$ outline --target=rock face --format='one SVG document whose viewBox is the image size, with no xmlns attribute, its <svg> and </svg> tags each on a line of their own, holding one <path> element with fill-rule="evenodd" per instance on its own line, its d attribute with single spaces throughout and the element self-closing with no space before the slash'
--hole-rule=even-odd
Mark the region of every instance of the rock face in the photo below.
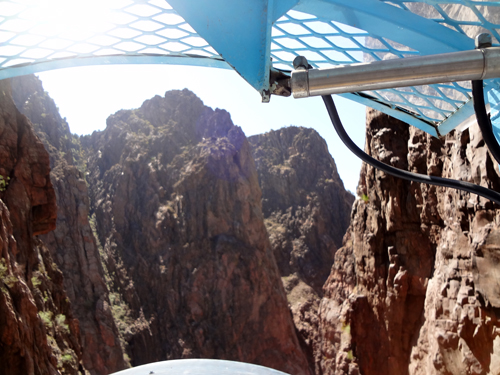
<svg viewBox="0 0 500 375">
<path fill-rule="evenodd" d="M 17 110 L 11 96 L 10 82 L 5 80 L 0 82 L 0 244 L 1 251 L 0 258 L 0 371 L 4 375 L 39 374 L 76 374 L 83 370 L 80 364 L 81 352 L 78 321 L 73 317 L 69 300 L 64 290 L 62 275 L 45 245 L 36 237 L 54 229 L 56 224 L 56 198 L 49 176 L 49 156 L 34 132 L 27 118 Z"/>
<path fill-rule="evenodd" d="M 17 106 L 32 122 L 35 130 L 49 152 L 51 169 L 50 176 L 57 198 L 57 224 L 55 230 L 39 237 L 51 252 L 52 256 L 64 275 L 64 286 L 80 324 L 83 360 L 86 370 L 95 375 L 104 375 L 126 368 L 117 328 L 112 315 L 109 298 L 99 254 L 88 219 L 89 211 L 88 192 L 84 175 L 86 161 L 78 140 L 71 135 L 68 125 L 61 117 L 53 101 L 43 89 L 41 82 L 34 76 L 25 76 L 12 79 L 13 96 Z"/>
<path fill-rule="evenodd" d="M 109 118 L 106 130 L 82 139 L 91 156 L 89 163 L 92 211 L 96 219 L 98 237 L 106 255 L 105 263 L 112 282 L 114 308 L 121 311 L 122 321 L 119 325 L 128 344 L 127 350 L 134 365 L 166 359 L 199 357 L 229 359 L 259 364 L 295 374 L 309 374 L 308 364 L 297 339 L 278 271 L 264 224 L 257 174 L 247 141 L 240 128 L 233 125 L 227 112 L 208 108 L 190 91 L 167 92 L 164 98 L 157 96 L 147 101 L 137 110 L 122 110 Z"/>
<path fill-rule="evenodd" d="M 315 130 L 292 126 L 260 135 L 249 137 L 262 191 L 263 214 L 273 250 L 285 288 L 299 338 L 304 349 L 308 356 L 311 368 L 319 369 L 320 357 L 314 355 L 319 352 L 318 317 L 318 306 L 323 293 L 322 287 L 330 273 L 336 250 L 342 246 L 342 239 L 349 225 L 351 208 L 355 197 L 345 190 L 337 171 L 335 163 L 328 151 L 326 143 Z"/>
<path fill-rule="evenodd" d="M 493 374 L 500 372 L 500 325 L 497 319 L 499 279 L 495 270 L 499 254 L 500 210 L 492 202 L 474 195 L 449 189 L 401 181 L 363 164 L 358 193 L 366 199 L 357 199 L 354 205 L 351 225 L 344 239 L 344 246 L 336 254 L 334 267 L 325 287 L 325 296 L 320 305 L 320 319 L 322 370 L 324 374 Z M 374 111 L 369 111 L 366 150 L 378 159 L 403 169 L 473 182 L 499 191 L 500 181 L 497 165 L 492 161 L 476 126 L 462 132 L 455 131 L 440 140 Z"/>
<path fill-rule="evenodd" d="M 322 294 L 322 287 L 329 274 L 336 250 L 342 246 L 342 239 L 349 225 L 351 208 L 355 197 L 345 190 L 334 161 L 328 151 L 326 143 L 315 130 L 297 127 L 289 127 L 259 135 L 253 136 L 249 138 L 259 177 L 259 181 L 262 191 L 263 212 L 271 239 L 276 259 L 282 276 L 296 275 L 319 294 Z"/>
</svg>

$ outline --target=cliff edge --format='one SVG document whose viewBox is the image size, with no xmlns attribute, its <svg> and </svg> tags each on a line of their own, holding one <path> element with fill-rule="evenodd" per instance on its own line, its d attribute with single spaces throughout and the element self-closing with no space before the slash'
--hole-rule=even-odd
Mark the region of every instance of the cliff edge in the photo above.
<svg viewBox="0 0 500 375">
<path fill-rule="evenodd" d="M 363 164 L 357 193 L 365 198 L 356 200 L 350 227 L 344 239 L 344 246 L 336 253 L 334 269 L 325 286 L 325 296 L 320 305 L 320 323 L 322 339 L 323 374 L 497 374 L 500 370 L 500 347 L 497 292 L 500 281 L 496 267 L 499 252 L 500 208 L 483 198 L 456 190 L 401 181 Z M 469 181 L 498 191 L 500 187 L 498 165 L 490 157 L 476 125 L 462 132 L 455 131 L 438 140 L 421 131 L 370 109 L 367 119 L 366 151 L 376 158 L 397 167 L 422 173 Z"/>
</svg>

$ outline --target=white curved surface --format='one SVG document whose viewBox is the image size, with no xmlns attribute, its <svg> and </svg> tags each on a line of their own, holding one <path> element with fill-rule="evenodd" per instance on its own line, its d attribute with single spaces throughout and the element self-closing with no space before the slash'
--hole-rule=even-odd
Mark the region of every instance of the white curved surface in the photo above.
<svg viewBox="0 0 500 375">
<path fill-rule="evenodd" d="M 176 374 L 197 375 L 288 375 L 288 374 L 262 366 L 233 361 L 209 359 L 181 359 L 158 362 L 148 364 L 117 372 L 111 375 L 172 375 Z"/>
</svg>

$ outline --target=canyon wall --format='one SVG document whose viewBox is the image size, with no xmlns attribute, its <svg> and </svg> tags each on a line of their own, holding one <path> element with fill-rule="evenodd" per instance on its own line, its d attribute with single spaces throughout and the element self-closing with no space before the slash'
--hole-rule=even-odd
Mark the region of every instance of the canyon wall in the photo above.
<svg viewBox="0 0 500 375">
<path fill-rule="evenodd" d="M 259 182 L 262 192 L 262 206 L 267 228 L 270 234 L 274 252 L 281 275 L 285 277 L 295 275 L 321 296 L 323 285 L 329 275 L 335 252 L 342 244 L 342 240 L 350 221 L 350 214 L 354 197 L 345 190 L 334 161 L 329 152 L 326 143 L 314 129 L 290 126 L 276 131 L 249 137 L 249 141 L 259 177 Z"/>
<path fill-rule="evenodd" d="M 57 221 L 55 229 L 39 237 L 50 251 L 55 262 L 64 274 L 64 286 L 72 305 L 74 313 L 80 323 L 83 363 L 87 371 L 94 375 L 103 375 L 120 370 L 126 367 L 117 327 L 114 320 L 99 254 L 89 221 L 89 204 L 88 191 L 84 174 L 86 170 L 86 156 L 80 146 L 78 137 L 72 135 L 66 120 L 62 119 L 54 102 L 44 90 L 41 81 L 34 76 L 25 76 L 12 79 L 12 92 L 17 108 L 31 120 L 34 130 L 43 143 L 50 156 L 50 178 L 55 191 L 57 204 Z"/>
<path fill-rule="evenodd" d="M 350 214 L 354 196 L 345 190 L 334 161 L 329 152 L 326 143 L 314 129 L 291 126 L 263 134 L 249 137 L 261 187 L 264 219 L 273 251 L 282 279 L 300 342 L 312 368 L 318 370 L 321 359 L 319 355 L 320 339 L 318 328 L 318 307 L 323 294 L 322 288 L 330 273 L 336 250 L 342 246 L 342 240 L 350 221 Z"/>
<path fill-rule="evenodd" d="M 49 174 L 49 156 L 34 132 L 28 119 L 18 111 L 12 99 L 9 80 L 0 81 L 0 294 L 0 362 L 3 375 L 32 374 L 36 375 L 59 374 L 61 370 L 66 374 L 76 374 L 83 371 L 80 361 L 82 355 L 78 321 L 73 315 L 70 301 L 64 288 L 63 277 L 50 252 L 39 237 L 55 228 L 57 211 L 56 198 Z"/>
<path fill-rule="evenodd" d="M 264 222 L 258 178 L 248 142 L 240 128 L 233 125 L 227 111 L 209 109 L 189 90 L 167 92 L 164 97 L 157 96 L 145 102 L 138 110 L 121 110 L 108 118 L 106 129 L 83 138 L 82 142 L 90 157 L 88 166 L 91 203 L 91 214 L 95 217 L 98 240 L 103 249 L 105 267 L 110 279 L 113 304 L 121 309 L 122 314 L 119 323 L 133 365 L 168 359 L 201 357 L 227 359 L 259 364 L 294 374 L 310 374 L 307 361 L 299 344 Z"/>
<path fill-rule="evenodd" d="M 226 111 L 208 109 L 191 91 L 173 91 L 146 101 L 138 110 L 121 110 L 109 118 L 106 130 L 80 138 L 73 137 L 37 78 L 24 78 L 13 81 L 13 104 L 8 83 L 2 81 L 0 107 L 0 203 L 2 256 L 0 260 L 0 363 L 5 374 L 101 374 L 157 360 L 200 357 L 229 359 L 260 364 L 294 374 L 496 374 L 500 372 L 499 276 L 497 270 L 500 246 L 500 210 L 495 204 L 474 194 L 403 181 L 363 165 L 353 212 L 349 214 L 353 196 L 345 191 L 324 143 L 313 129 L 291 127 L 247 139 Z M 498 166 L 491 158 L 476 126 L 437 139 L 371 109 L 367 116 L 366 151 L 386 163 L 415 172 L 469 181 L 499 191 L 500 185 Z M 32 119 L 33 125 L 16 107 Z"/>
<path fill-rule="evenodd" d="M 500 245 L 500 211 L 496 205 L 486 199 L 456 190 L 403 181 L 387 175 L 363 164 L 358 191 L 359 198 L 354 204 L 351 225 L 344 239 L 344 245 L 336 254 L 334 267 L 325 287 L 325 296 L 320 305 L 320 321 L 322 372 L 328 374 L 496 374 L 500 371 L 500 346 L 498 314 L 498 291 L 499 279 L 496 268 Z M 370 109 L 367 119 L 366 151 L 376 158 L 397 167 L 421 173 L 469 181 L 499 191 L 500 185 L 498 166 L 491 158 L 476 125 L 462 132 L 455 131 L 438 140 L 417 129 Z"/>
<path fill-rule="evenodd" d="M 227 112 L 208 108 L 188 90 L 171 92 L 147 101 L 137 110 L 121 111 L 110 117 L 105 131 L 81 138 L 71 135 L 68 125 L 36 76 L 27 76 L 11 80 L 14 104 L 10 100 L 9 111 L 19 110 L 31 120 L 31 125 L 42 143 L 33 134 L 29 142 L 35 142 L 43 157 L 39 167 L 45 174 L 50 205 L 36 204 L 32 211 L 36 226 L 36 244 L 58 276 L 58 290 L 66 302 L 61 311 L 40 304 L 45 330 L 50 328 L 48 352 L 40 356 L 64 373 L 106 374 L 133 365 L 166 359 L 199 357 L 232 359 L 260 364 L 292 373 L 309 374 L 320 364 L 314 356 L 319 340 L 317 310 L 326 278 L 348 222 L 352 195 L 345 192 L 325 143 L 314 130 L 292 127 L 253 138 L 257 169 L 247 139 L 238 127 L 233 125 Z M 6 178 L 13 174 L 5 168 L 0 194 L 17 182 Z M 18 220 L 13 226 L 7 217 L 1 222 L 13 231 L 27 225 Z M 57 343 L 64 332 L 72 341 L 72 346 Z M 50 296 L 44 288 L 42 302 L 50 301 Z M 46 286 L 35 281 L 35 291 Z M 14 280 L 6 267 L 6 280 Z M 28 122 L 18 111 L 14 116 Z M 258 182 L 265 186 L 263 196 Z M 306 171 L 308 180 L 299 178 Z"/>
</svg>

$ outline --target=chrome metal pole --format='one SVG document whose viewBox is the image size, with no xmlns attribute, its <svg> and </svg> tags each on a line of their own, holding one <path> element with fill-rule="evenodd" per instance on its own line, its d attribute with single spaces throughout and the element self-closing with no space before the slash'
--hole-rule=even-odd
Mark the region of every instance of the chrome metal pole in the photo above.
<svg viewBox="0 0 500 375">
<path fill-rule="evenodd" d="M 291 87 L 293 95 L 296 98 L 391 88 L 460 81 L 481 80 L 500 77 L 500 47 L 492 47 L 460 52 L 407 58 L 377 61 L 369 63 L 359 63 L 348 65 L 343 65 L 326 69 L 307 69 L 307 61 L 302 58 L 301 63 L 291 74 Z"/>
</svg>

